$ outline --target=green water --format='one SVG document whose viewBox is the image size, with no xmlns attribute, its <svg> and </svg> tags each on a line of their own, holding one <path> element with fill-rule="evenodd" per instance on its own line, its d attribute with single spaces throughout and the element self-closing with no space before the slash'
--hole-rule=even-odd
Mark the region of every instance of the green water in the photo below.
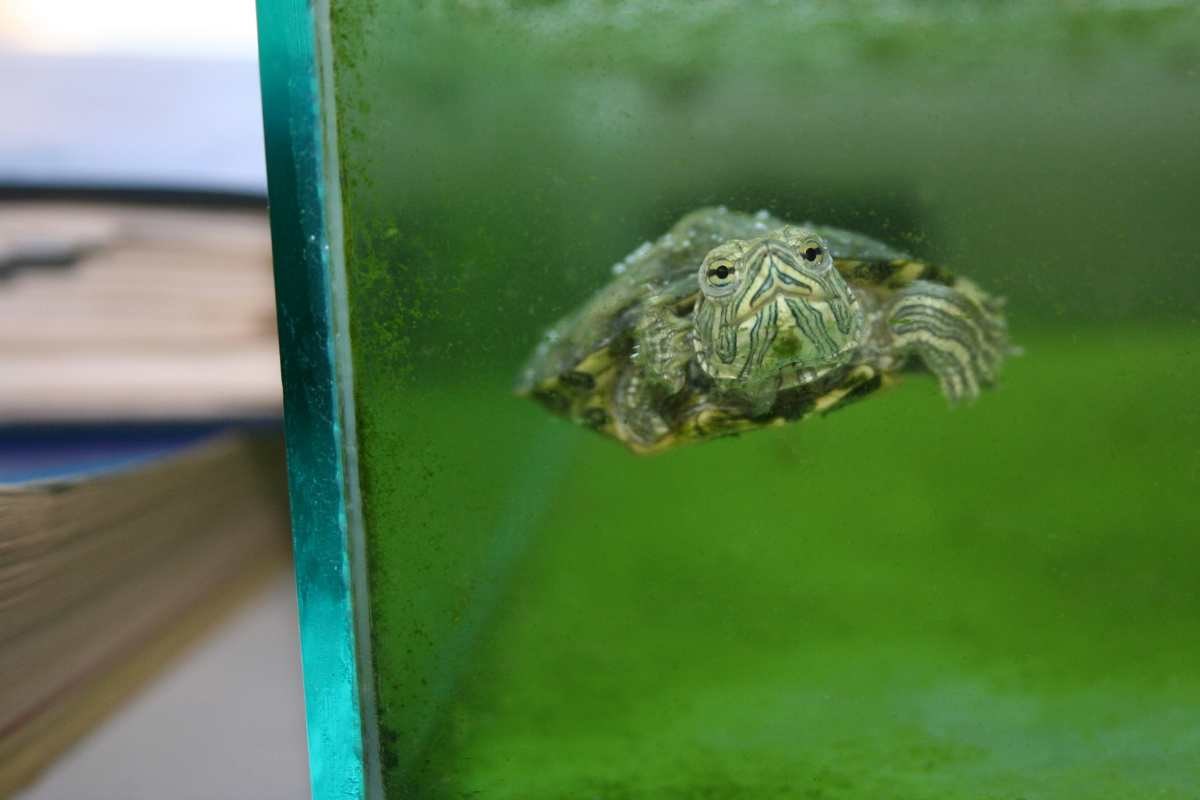
<svg viewBox="0 0 1200 800">
<path fill-rule="evenodd" d="M 448 723 L 430 773 L 451 797 L 555 798 L 1026 797 L 1194 797 L 1200 774 L 1200 603 L 1196 377 L 1178 372 L 1200 345 L 1194 330 L 1095 332 L 1086 337 L 1029 336 L 1029 357 L 1012 369 L 1002 397 L 950 415 L 931 386 L 915 384 L 813 424 L 646 461 L 589 441 L 574 451 L 563 486 L 548 508 L 540 544 L 520 568 Z M 1124 373 L 1129 385 L 1114 391 L 1105 366 L 1114 357 L 1139 365 Z M 1160 382 L 1161 413 L 1143 414 L 1143 382 Z"/>
<path fill-rule="evenodd" d="M 1200 18 L 1193 5 L 852 3 L 845 7 L 781 3 L 343 2 L 332 5 L 363 514 L 367 534 L 381 771 L 389 796 L 445 798 L 1193 798 L 1200 781 L 1200 330 L 1200 225 Z M 604 284 L 610 265 L 693 207 L 715 203 L 861 229 L 946 265 L 1009 297 L 1013 335 L 1026 354 L 1010 363 L 1001 386 L 971 407 L 949 410 L 932 381 L 915 377 L 848 410 L 780 429 L 640 459 L 509 394 L 514 374 L 544 328 Z"/>
</svg>

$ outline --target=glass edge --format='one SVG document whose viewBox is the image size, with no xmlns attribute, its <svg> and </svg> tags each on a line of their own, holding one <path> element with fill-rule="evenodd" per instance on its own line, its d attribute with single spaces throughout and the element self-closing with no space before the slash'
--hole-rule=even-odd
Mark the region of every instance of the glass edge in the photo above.
<svg viewBox="0 0 1200 800">
<path fill-rule="evenodd" d="M 324 0 L 257 0 L 260 72 L 284 400 L 290 504 L 293 531 L 312 798 L 316 800 L 347 800 L 382 796 L 377 751 L 369 652 L 364 544 L 358 512 L 353 403 L 341 227 L 328 3 Z"/>
</svg>

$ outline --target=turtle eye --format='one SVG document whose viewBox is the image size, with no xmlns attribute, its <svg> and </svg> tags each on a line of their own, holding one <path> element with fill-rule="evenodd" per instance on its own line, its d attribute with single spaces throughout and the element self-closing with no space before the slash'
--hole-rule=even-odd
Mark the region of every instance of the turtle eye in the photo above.
<svg viewBox="0 0 1200 800">
<path fill-rule="evenodd" d="M 803 252 L 802 254 L 805 259 L 810 262 L 816 261 L 825 251 L 820 246 L 812 245 L 810 244 Z"/>
<path fill-rule="evenodd" d="M 736 283 L 736 268 L 728 263 L 717 262 L 710 264 L 705 268 L 703 277 L 705 285 L 709 288 L 719 290 L 726 289 Z"/>
</svg>

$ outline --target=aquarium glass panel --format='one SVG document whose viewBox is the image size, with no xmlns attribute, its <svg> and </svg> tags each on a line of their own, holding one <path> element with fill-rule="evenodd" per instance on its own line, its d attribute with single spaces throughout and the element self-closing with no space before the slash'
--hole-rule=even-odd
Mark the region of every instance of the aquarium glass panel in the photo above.
<svg viewBox="0 0 1200 800">
<path fill-rule="evenodd" d="M 298 566 L 302 591 L 339 564 L 332 618 L 303 617 L 310 728 L 362 752 L 355 779 L 317 796 L 549 800 L 561 798 L 1189 798 L 1200 783 L 1200 324 L 1200 94 L 1200 9 L 1189 3 L 670 2 L 658 0 L 333 0 L 288 35 L 312 37 L 312 113 L 289 119 L 295 179 L 270 173 L 275 224 L 285 359 L 292 353 L 289 424 L 298 551 L 329 559 Z M 307 214 L 291 197 L 316 202 L 319 255 L 277 248 Z M 260 1 L 264 30 L 283 30 L 310 12 L 303 4 Z M 264 33 L 264 86 L 310 79 L 300 71 L 273 74 Z M 295 397 L 325 391 L 332 412 L 312 413 Z M 337 461 L 306 473 L 313 442 Z M 324 498 L 333 504 L 319 525 L 305 520 Z M 307 669 L 324 657 L 341 670 Z"/>
</svg>

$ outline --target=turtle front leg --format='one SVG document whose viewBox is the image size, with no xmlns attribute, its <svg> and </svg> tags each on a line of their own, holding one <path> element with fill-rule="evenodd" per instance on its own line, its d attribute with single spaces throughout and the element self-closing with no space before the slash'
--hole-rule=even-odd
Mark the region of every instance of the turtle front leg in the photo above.
<svg viewBox="0 0 1200 800">
<path fill-rule="evenodd" d="M 615 429 L 616 436 L 635 452 L 644 453 L 656 451 L 667 445 L 673 437 L 671 425 L 661 412 L 662 400 L 665 394 L 664 387 L 636 366 L 630 365 L 624 368 L 615 385 L 613 401 Z"/>
<path fill-rule="evenodd" d="M 669 306 L 650 303 L 637 327 L 629 363 L 624 366 L 614 388 L 613 406 L 618 438 L 638 453 L 653 452 L 670 444 L 676 436 L 672 421 L 665 417 L 667 399 L 679 394 L 685 387 L 687 366 L 693 352 L 690 319 L 675 314 Z"/>
<path fill-rule="evenodd" d="M 1004 357 L 1011 353 L 1001 300 L 987 295 L 967 280 L 959 279 L 951 286 L 924 281 L 916 281 L 896 293 L 886 306 L 884 315 L 893 353 L 902 358 L 916 356 L 938 379 L 943 392 L 952 403 L 974 399 L 982 387 L 994 384 Z"/>
</svg>

